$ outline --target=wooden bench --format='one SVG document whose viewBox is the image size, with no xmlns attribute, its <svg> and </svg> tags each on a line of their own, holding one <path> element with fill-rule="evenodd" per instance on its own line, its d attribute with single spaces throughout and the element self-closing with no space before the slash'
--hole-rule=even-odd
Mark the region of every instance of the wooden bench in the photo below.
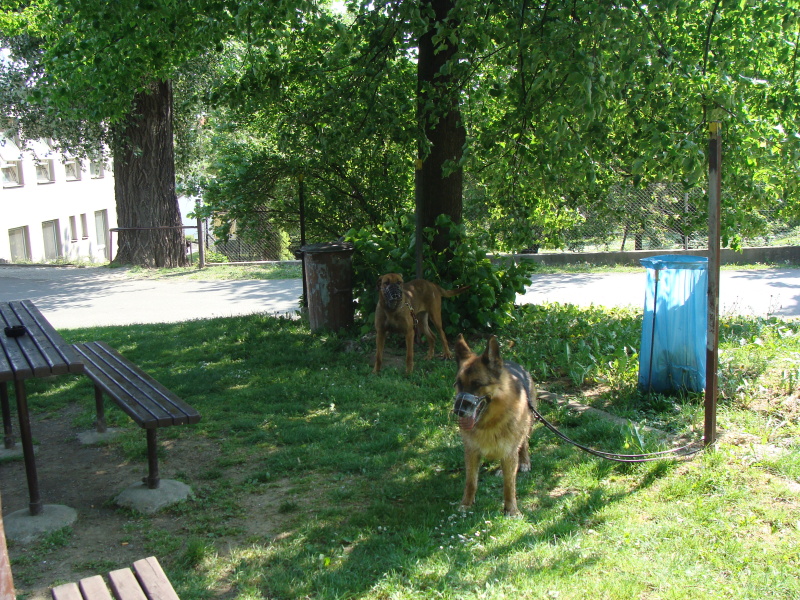
<svg viewBox="0 0 800 600">
<path fill-rule="evenodd" d="M 104 433 L 107 429 L 103 404 L 103 392 L 113 399 L 120 408 L 147 432 L 148 476 L 143 479 L 149 489 L 157 489 L 159 482 L 157 447 L 157 428 L 167 426 L 198 423 L 201 417 L 198 412 L 169 390 L 104 342 L 89 342 L 73 345 L 85 365 L 85 373 L 94 381 L 97 416 L 96 426 L 98 433 Z"/>
<path fill-rule="evenodd" d="M 51 591 L 53 600 L 179 600 L 178 596 L 155 556 L 133 562 L 133 571 L 131 568 L 119 569 L 107 574 L 108 585 L 102 576 L 97 575 L 82 579 L 78 582 L 72 582 L 54 587 Z"/>
</svg>

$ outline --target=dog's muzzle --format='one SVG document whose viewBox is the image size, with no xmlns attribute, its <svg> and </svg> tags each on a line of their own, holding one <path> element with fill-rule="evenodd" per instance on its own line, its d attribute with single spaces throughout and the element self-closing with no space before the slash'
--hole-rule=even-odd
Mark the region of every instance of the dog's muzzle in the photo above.
<svg viewBox="0 0 800 600">
<path fill-rule="evenodd" d="M 460 428 L 467 430 L 473 429 L 477 424 L 484 412 L 488 404 L 487 396 L 477 396 L 464 392 L 460 392 L 455 397 L 452 413 L 459 423 Z"/>
<path fill-rule="evenodd" d="M 386 305 L 391 310 L 396 310 L 399 306 L 403 297 L 403 290 L 401 285 L 396 283 L 385 284 L 382 290 Z"/>
</svg>

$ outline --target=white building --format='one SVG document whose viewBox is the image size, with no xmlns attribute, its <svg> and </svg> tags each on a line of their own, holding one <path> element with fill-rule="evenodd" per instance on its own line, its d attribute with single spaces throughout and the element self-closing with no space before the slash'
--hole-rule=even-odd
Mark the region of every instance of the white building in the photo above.
<svg viewBox="0 0 800 600">
<path fill-rule="evenodd" d="M 77 159 L 54 152 L 45 140 L 32 143 L 29 150 L 21 150 L 18 143 L 0 134 L 0 164 L 2 183 L 0 190 L 0 262 L 41 262 L 81 260 L 95 262 L 108 261 L 109 229 L 116 227 L 117 222 L 113 175 L 108 164 Z"/>
</svg>

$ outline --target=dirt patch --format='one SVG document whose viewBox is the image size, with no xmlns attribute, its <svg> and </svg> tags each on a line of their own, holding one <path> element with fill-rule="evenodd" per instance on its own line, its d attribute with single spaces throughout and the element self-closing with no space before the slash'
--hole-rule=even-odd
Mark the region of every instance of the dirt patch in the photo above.
<svg viewBox="0 0 800 600">
<path fill-rule="evenodd" d="M 49 599 L 49 588 L 54 585 L 130 565 L 134 561 L 149 555 L 133 524 L 139 517 L 114 505 L 113 500 L 124 489 L 140 481 L 147 471 L 146 459 L 130 461 L 124 458 L 119 449 L 113 446 L 83 446 L 77 439 L 78 429 L 72 425 L 79 408 L 71 406 L 54 417 L 44 419 L 33 417 L 31 425 L 36 445 L 36 460 L 41 499 L 46 504 L 66 505 L 78 511 L 78 519 L 66 544 L 50 552 L 43 551 L 40 544 L 25 545 L 9 541 L 8 547 L 17 593 L 32 598 Z M 172 478 L 178 470 L 191 479 L 208 466 L 201 458 L 207 456 L 209 462 L 218 454 L 210 441 L 182 439 L 176 443 L 166 440 L 170 446 L 167 459 L 160 461 L 160 474 L 163 479 Z M 0 485 L 3 516 L 28 507 L 28 491 L 23 459 L 0 462 Z M 185 534 L 181 520 L 157 514 L 152 520 L 161 531 Z M 257 519 L 242 519 L 245 527 L 248 521 L 258 523 L 257 535 L 268 535 L 280 527 L 264 523 L 266 517 L 262 512 Z"/>
</svg>

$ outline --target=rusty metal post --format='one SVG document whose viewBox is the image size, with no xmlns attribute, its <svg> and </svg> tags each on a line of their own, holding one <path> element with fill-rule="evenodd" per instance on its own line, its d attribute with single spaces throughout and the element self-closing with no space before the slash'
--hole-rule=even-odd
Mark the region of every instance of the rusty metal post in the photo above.
<svg viewBox="0 0 800 600">
<path fill-rule="evenodd" d="M 423 237 L 421 213 L 422 193 L 422 185 L 421 181 L 422 177 L 423 159 L 417 158 L 415 162 L 415 252 L 416 278 L 420 279 L 423 278 Z"/>
<path fill-rule="evenodd" d="M 305 202 L 304 179 L 304 174 L 299 174 L 298 179 L 299 207 L 300 229 L 300 241 L 301 249 L 306 246 L 305 231 Z M 308 293 L 306 279 L 306 265 L 305 254 L 301 254 L 301 263 L 303 292 L 302 307 L 308 308 Z"/>
<path fill-rule="evenodd" d="M 708 222 L 708 266 L 709 270 L 708 285 L 708 323 L 706 347 L 706 379 L 705 402 L 704 443 L 707 447 L 716 441 L 716 421 L 718 386 L 717 378 L 719 341 L 718 337 L 720 274 L 721 172 L 721 139 L 719 122 L 711 122 L 709 126 L 709 147 Z"/>
<path fill-rule="evenodd" d="M 148 463 L 148 476 L 143 480 L 148 489 L 158 489 L 160 482 L 158 459 L 158 437 L 157 428 L 146 428 Z"/>
<path fill-rule="evenodd" d="M 95 396 L 96 414 L 97 416 L 95 424 L 97 433 L 107 433 L 107 424 L 105 416 L 104 407 L 103 394 L 102 390 L 99 386 L 95 385 L 95 391 L 94 389 Z"/>
</svg>

